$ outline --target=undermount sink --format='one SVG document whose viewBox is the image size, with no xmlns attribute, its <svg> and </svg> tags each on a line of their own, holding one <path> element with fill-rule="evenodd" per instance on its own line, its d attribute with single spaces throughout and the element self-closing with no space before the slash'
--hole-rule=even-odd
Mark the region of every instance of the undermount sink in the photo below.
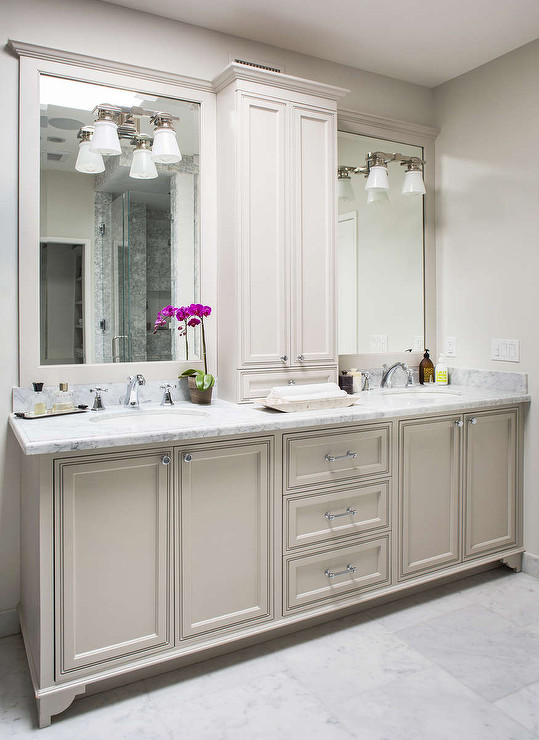
<svg viewBox="0 0 539 740">
<path fill-rule="evenodd" d="M 136 430 L 172 429 L 191 424 L 198 419 L 202 420 L 209 415 L 203 410 L 163 407 L 148 409 L 126 409 L 100 412 L 95 412 L 89 420 L 93 423 L 121 430 L 138 431 Z"/>
<path fill-rule="evenodd" d="M 382 391 L 380 395 L 388 400 L 398 402 L 408 401 L 434 402 L 448 398 L 461 396 L 460 392 L 454 391 L 422 389 L 407 389 L 403 389 Z"/>
</svg>

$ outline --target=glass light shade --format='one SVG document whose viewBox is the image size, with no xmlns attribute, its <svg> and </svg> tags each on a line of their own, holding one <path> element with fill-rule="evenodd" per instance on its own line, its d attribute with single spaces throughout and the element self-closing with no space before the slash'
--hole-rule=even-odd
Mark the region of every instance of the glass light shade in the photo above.
<svg viewBox="0 0 539 740">
<path fill-rule="evenodd" d="M 181 161 L 182 157 L 177 141 L 174 130 L 170 128 L 157 128 L 154 133 L 154 139 L 152 149 L 152 156 L 154 161 L 159 163 L 168 164 L 175 163 Z"/>
<path fill-rule="evenodd" d="M 133 158 L 130 170 L 130 177 L 137 179 L 153 179 L 158 177 L 157 169 L 153 160 L 151 151 L 148 149 L 135 149 L 133 153 Z"/>
<path fill-rule="evenodd" d="M 91 152 L 98 153 L 102 155 L 121 155 L 121 147 L 117 131 L 117 125 L 113 121 L 105 120 L 97 120 L 94 124 L 94 132 L 91 140 L 89 149 Z"/>
<path fill-rule="evenodd" d="M 417 196 L 426 194 L 426 190 L 421 172 L 417 170 L 413 170 L 405 172 L 405 176 L 401 193 L 407 196 Z"/>
<path fill-rule="evenodd" d="M 75 166 L 75 170 L 83 173 L 94 174 L 102 172 L 105 170 L 105 166 L 103 158 L 101 154 L 91 151 L 90 148 L 91 142 L 87 140 L 85 141 L 81 141 L 79 145 L 79 150 Z"/>
<path fill-rule="evenodd" d="M 367 197 L 367 205 L 382 205 L 389 202 L 390 199 L 388 191 L 384 190 L 380 190 L 369 190 Z"/>
<path fill-rule="evenodd" d="M 338 178 L 337 183 L 337 194 L 339 200 L 350 201 L 354 201 L 354 194 L 350 178 L 348 176 L 343 178 Z"/>
<path fill-rule="evenodd" d="M 382 190 L 386 191 L 390 190 L 387 168 L 383 166 L 373 166 L 371 169 L 365 185 L 365 190 Z"/>
</svg>

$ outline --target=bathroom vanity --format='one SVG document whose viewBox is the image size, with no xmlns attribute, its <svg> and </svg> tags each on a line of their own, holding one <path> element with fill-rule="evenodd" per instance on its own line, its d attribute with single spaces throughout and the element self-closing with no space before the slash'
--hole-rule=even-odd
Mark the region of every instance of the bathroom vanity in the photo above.
<svg viewBox="0 0 539 740">
<path fill-rule="evenodd" d="M 202 415 L 194 415 L 191 404 L 178 404 L 173 423 L 167 409 L 137 428 L 129 411 L 35 421 L 9 420 L 25 454 L 22 465 L 20 618 L 38 704 L 40 726 L 45 726 L 76 697 L 186 664 L 353 610 L 357 610 L 500 560 L 518 571 L 522 552 L 521 459 L 523 414 L 530 397 L 522 393 L 454 386 L 429 396 L 429 390 L 363 393 L 358 405 L 342 410 L 285 414 L 218 401 Z"/>
</svg>

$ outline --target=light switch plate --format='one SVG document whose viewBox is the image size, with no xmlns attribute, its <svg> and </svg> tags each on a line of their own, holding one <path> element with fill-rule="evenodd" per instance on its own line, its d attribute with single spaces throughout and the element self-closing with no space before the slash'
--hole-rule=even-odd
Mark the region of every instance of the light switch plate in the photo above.
<svg viewBox="0 0 539 740">
<path fill-rule="evenodd" d="M 413 352 L 424 352 L 424 339 L 423 335 L 415 335 L 414 338 Z"/>
<path fill-rule="evenodd" d="M 388 349 L 388 335 L 370 335 L 370 339 L 369 344 L 370 348 L 370 352 L 377 353 L 387 353 Z"/>
<path fill-rule="evenodd" d="M 445 351 L 444 355 L 447 357 L 456 357 L 456 338 L 453 336 L 445 338 Z"/>
<path fill-rule="evenodd" d="M 520 362 L 520 340 L 512 339 L 491 339 L 491 360 L 509 362 Z"/>
</svg>

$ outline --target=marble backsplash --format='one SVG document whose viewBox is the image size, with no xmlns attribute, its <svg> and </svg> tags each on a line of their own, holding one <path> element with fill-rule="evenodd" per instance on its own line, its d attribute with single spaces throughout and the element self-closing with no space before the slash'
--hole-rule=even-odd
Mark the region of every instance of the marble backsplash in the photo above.
<svg viewBox="0 0 539 740">
<path fill-rule="evenodd" d="M 83 404 L 92 407 L 95 394 L 91 392 L 91 388 L 99 387 L 109 389 L 101 395 L 105 408 L 114 407 L 123 404 L 126 394 L 127 382 L 113 382 L 111 383 L 99 383 L 83 385 L 73 385 L 69 387 L 73 392 L 75 405 Z M 167 384 L 174 386 L 171 390 L 173 401 L 190 401 L 187 378 L 180 379 L 176 378 L 171 380 L 147 381 L 145 385 L 139 387 L 139 400 L 141 404 L 148 403 L 160 403 L 163 396 L 163 391 L 160 386 Z M 13 412 L 21 412 L 29 410 L 33 391 L 28 388 L 13 388 Z M 43 389 L 47 396 L 51 407 L 52 399 L 58 386 L 47 386 Z"/>
</svg>

